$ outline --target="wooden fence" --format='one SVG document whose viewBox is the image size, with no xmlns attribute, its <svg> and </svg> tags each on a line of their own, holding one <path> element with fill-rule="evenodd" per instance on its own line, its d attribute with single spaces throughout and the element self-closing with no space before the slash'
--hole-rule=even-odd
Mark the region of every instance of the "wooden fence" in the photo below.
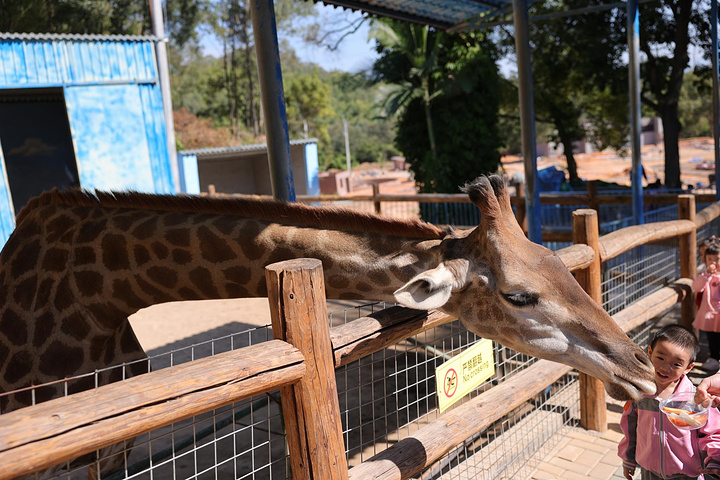
<svg viewBox="0 0 720 480">
<path fill-rule="evenodd" d="M 542 359 L 500 384 L 449 411 L 406 438 L 349 470 L 346 462 L 334 369 L 397 343 L 405 338 L 456 319 L 439 312 L 427 312 L 394 307 L 331 329 L 328 325 L 321 266 L 318 260 L 302 259 L 271 265 L 266 270 L 274 340 L 158 371 L 0 416 L 0 480 L 28 474 L 238 400 L 280 388 L 293 479 L 407 479 L 430 466 L 458 444 L 507 415 L 570 371 L 570 367 Z M 683 302 L 683 323 L 691 322 L 693 303 L 689 288 L 696 269 L 696 230 L 720 216 L 720 201 L 695 215 L 694 195 L 679 196 L 679 220 L 634 226 L 598 238 L 597 213 L 590 209 L 574 211 L 573 238 L 577 244 L 556 252 L 588 292 L 598 301 L 601 263 L 641 245 L 679 237 L 682 278 L 632 304 L 612 317 L 627 332 L 660 314 L 679 302 Z M 581 376 L 581 422 L 586 428 L 605 430 L 605 392 L 597 379 Z"/>
<path fill-rule="evenodd" d="M 374 183 L 372 195 L 337 196 L 339 195 L 298 196 L 298 202 L 313 204 L 342 204 L 350 202 L 364 202 L 368 204 L 372 203 L 372 211 L 377 214 L 393 215 L 391 204 L 471 204 L 468 196 L 464 194 L 414 194 L 410 195 L 392 194 L 381 194 L 379 185 Z M 602 205 L 632 205 L 632 194 L 616 193 L 610 194 L 604 193 L 598 189 L 597 181 L 589 181 L 587 192 L 557 193 L 542 193 L 539 197 L 541 205 L 553 205 L 570 206 L 585 205 L 589 208 L 598 211 Z M 527 234 L 527 226 L 525 208 L 526 202 L 523 184 L 517 184 L 516 189 L 516 194 L 511 197 L 511 202 L 516 208 L 518 222 Z M 543 226 L 542 233 L 543 242 L 573 242 L 573 235 L 571 230 L 559 229 L 552 226 Z M 645 192 L 644 197 L 644 205 L 672 205 L 678 203 L 678 194 L 672 193 L 649 193 Z M 694 195 L 697 204 L 709 204 L 715 202 L 715 193 L 700 193 Z"/>
</svg>

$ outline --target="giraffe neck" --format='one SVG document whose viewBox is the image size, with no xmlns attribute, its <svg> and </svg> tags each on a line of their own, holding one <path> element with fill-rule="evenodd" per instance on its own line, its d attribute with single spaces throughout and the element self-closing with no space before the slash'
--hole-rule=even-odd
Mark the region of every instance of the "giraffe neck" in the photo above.
<svg viewBox="0 0 720 480">
<path fill-rule="evenodd" d="M 392 293 L 420 270 L 435 262 L 440 239 L 417 238 L 335 228 L 286 225 L 270 220 L 246 219 L 231 215 L 203 212 L 199 213 L 49 204 L 37 207 L 22 215 L 17 228 L 0 256 L 0 358 L 10 359 L 0 366 L 0 390 L 7 391 L 145 357 L 126 317 L 147 306 L 168 301 L 266 296 L 264 267 L 271 263 L 299 257 L 319 258 L 323 263 L 328 298 L 347 299 L 393 300 Z M 8 410 L 0 398 L 0 410 Z"/>
</svg>

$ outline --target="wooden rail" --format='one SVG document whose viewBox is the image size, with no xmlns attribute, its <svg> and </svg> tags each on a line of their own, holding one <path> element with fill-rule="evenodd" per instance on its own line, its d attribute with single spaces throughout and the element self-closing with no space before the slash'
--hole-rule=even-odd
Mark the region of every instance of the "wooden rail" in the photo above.
<svg viewBox="0 0 720 480">
<path fill-rule="evenodd" d="M 362 201 L 377 203 L 389 202 L 410 203 L 471 203 L 466 194 L 436 194 L 432 193 L 406 194 L 383 194 L 379 193 L 375 195 L 354 195 L 350 196 L 328 195 L 298 195 L 297 200 L 303 203 L 328 203 Z M 540 198 L 540 204 L 547 205 L 632 205 L 632 196 L 628 194 L 616 194 L 610 195 L 579 193 L 558 194 L 554 193 L 541 193 Z M 644 200 L 645 204 L 664 204 L 671 205 L 677 203 L 677 194 L 644 194 Z M 696 203 L 715 203 L 715 194 L 696 194 Z M 524 197 L 513 196 L 510 201 L 516 205 L 524 207 L 525 203 Z"/>
<path fill-rule="evenodd" d="M 302 353 L 285 342 L 274 340 L 262 344 L 220 354 L 185 364 L 161 370 L 8 413 L 0 416 L 0 479 L 10 479 L 44 469 L 79 456 L 239 400 L 297 382 L 304 376 L 306 369 Z"/>
</svg>

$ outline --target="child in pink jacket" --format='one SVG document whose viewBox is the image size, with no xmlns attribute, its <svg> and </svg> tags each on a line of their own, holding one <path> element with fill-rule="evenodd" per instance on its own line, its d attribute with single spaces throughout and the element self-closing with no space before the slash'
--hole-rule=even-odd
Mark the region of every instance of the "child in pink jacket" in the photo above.
<svg viewBox="0 0 720 480">
<path fill-rule="evenodd" d="M 720 251 L 720 243 L 716 240 L 705 243 L 701 255 L 702 259 L 706 266 L 705 271 L 697 276 L 692 285 L 693 291 L 698 292 L 701 296 L 694 322 L 692 326 L 707 333 L 710 357 L 716 360 L 720 360 L 720 269 L 718 263 Z"/>
<path fill-rule="evenodd" d="M 620 425 L 624 435 L 617 452 L 623 461 L 623 472 L 626 479 L 632 480 L 637 465 L 641 466 L 642 480 L 669 479 L 677 480 L 710 478 L 702 474 L 720 475 L 720 411 L 710 407 L 706 425 L 696 430 L 684 430 L 676 428 L 659 409 L 660 400 L 675 393 L 694 390 L 694 386 L 685 375 L 693 368 L 695 359 L 700 347 L 694 334 L 680 325 L 669 325 L 659 330 L 653 338 L 648 351 L 655 369 L 656 396 L 646 396 L 638 402 L 629 402 L 625 405 Z"/>
</svg>

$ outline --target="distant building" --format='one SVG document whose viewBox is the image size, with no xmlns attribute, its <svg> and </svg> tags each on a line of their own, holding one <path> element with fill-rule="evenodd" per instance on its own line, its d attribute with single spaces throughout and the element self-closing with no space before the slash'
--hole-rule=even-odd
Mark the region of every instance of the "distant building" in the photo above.
<svg viewBox="0 0 720 480">
<path fill-rule="evenodd" d="M 4 243 L 14 228 L 14 217 L 30 198 L 54 187 L 80 186 L 87 189 L 124 190 L 158 193 L 174 193 L 173 165 L 168 152 L 166 129 L 154 47 L 157 39 L 153 37 L 0 33 L 0 184 L 0 244 Z"/>
<path fill-rule="evenodd" d="M 178 160 L 180 179 L 180 190 L 185 193 L 195 194 L 208 192 L 212 189 L 218 193 L 233 193 L 263 195 L 272 195 L 271 177 L 266 144 L 256 144 L 236 147 L 225 147 L 178 151 Z M 320 195 L 318 172 L 319 169 L 317 139 L 290 140 L 290 149 L 295 190 L 297 195 Z"/>
</svg>

